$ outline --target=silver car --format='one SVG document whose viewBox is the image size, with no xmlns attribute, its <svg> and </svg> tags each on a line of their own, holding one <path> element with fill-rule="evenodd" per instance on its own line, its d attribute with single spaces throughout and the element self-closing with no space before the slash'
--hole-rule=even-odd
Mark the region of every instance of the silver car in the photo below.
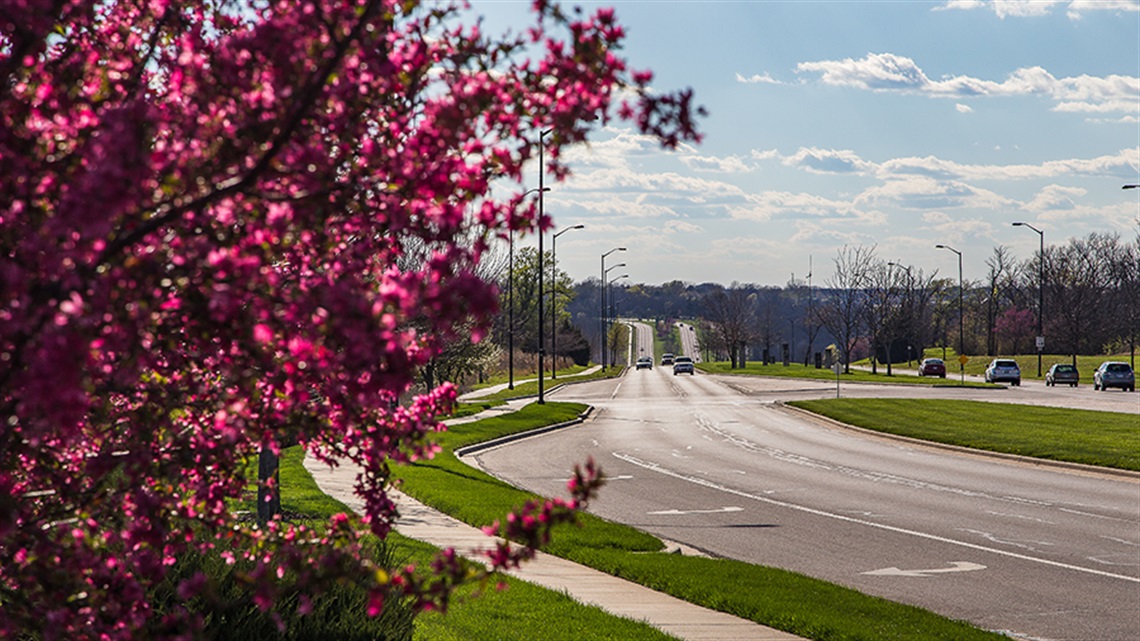
<svg viewBox="0 0 1140 641">
<path fill-rule="evenodd" d="M 1100 365 L 1094 374 L 1094 390 L 1106 390 L 1111 387 L 1118 387 L 1127 391 L 1135 391 L 1135 376 L 1130 364 L 1122 362 L 1106 361 Z"/>
<path fill-rule="evenodd" d="M 1020 386 L 1021 379 L 1019 366 L 1015 360 L 1009 359 L 994 359 L 990 364 L 985 371 L 984 377 L 985 381 L 989 383 L 1008 382 L 1015 386 Z"/>
</svg>

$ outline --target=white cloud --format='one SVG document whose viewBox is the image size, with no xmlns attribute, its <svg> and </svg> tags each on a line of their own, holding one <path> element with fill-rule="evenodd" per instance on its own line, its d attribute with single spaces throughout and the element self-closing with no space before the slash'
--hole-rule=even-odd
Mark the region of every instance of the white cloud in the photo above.
<svg viewBox="0 0 1140 641">
<path fill-rule="evenodd" d="M 992 191 L 984 189 L 957 180 L 937 180 L 924 176 L 912 176 L 888 180 L 881 185 L 868 188 L 854 200 L 856 206 L 870 205 L 876 207 L 895 207 L 914 210 L 935 210 L 965 208 L 969 207 L 996 210 L 1016 207 L 1017 203 Z"/>
<path fill-rule="evenodd" d="M 1036 193 L 1034 199 L 1022 207 L 1026 210 L 1039 213 L 1051 211 L 1072 211 L 1077 208 L 1079 199 L 1087 194 L 1087 189 L 1061 186 L 1056 184 L 1047 186 Z"/>
<path fill-rule="evenodd" d="M 811 173 L 828 174 L 863 174 L 875 171 L 873 163 L 865 161 L 852 151 L 846 150 L 818 149 L 820 148 L 800 148 L 795 154 L 784 159 L 782 163 L 788 166 L 801 168 Z"/>
<path fill-rule="evenodd" d="M 800 73 L 818 73 L 823 84 L 881 92 L 894 91 L 929 95 L 935 97 L 954 98 L 990 96 L 1017 96 L 1038 95 L 1052 99 L 1055 103 L 1054 110 L 1062 112 L 1103 113 L 1134 113 L 1140 98 L 1140 78 L 1116 75 L 1097 77 L 1085 75 L 1058 79 L 1041 67 L 1021 68 L 1014 71 L 1003 81 L 984 80 L 967 76 L 956 76 L 936 81 L 929 78 L 913 59 L 888 53 L 870 54 L 861 59 L 830 60 L 798 63 L 796 70 Z"/>
<path fill-rule="evenodd" d="M 974 110 L 969 106 L 965 104 L 959 103 L 955 105 L 955 109 L 960 113 L 972 113 Z"/>
<path fill-rule="evenodd" d="M 1067 3 L 1063 0 L 949 0 L 943 4 L 937 6 L 932 10 L 959 10 L 990 9 L 1000 18 L 1013 17 L 1028 17 L 1050 15 L 1055 6 L 1067 4 L 1066 15 L 1073 20 L 1081 19 L 1083 13 L 1091 11 L 1139 11 L 1140 7 L 1136 0 L 1072 0 Z"/>
<path fill-rule="evenodd" d="M 670 220 L 665 223 L 664 228 L 665 233 L 673 233 L 692 234 L 704 232 L 704 229 L 698 225 L 686 221 L 678 220 Z"/>
<path fill-rule="evenodd" d="M 750 166 L 737 156 L 719 157 L 710 156 L 689 155 L 680 157 L 681 162 L 690 169 L 697 172 L 744 173 L 751 171 L 755 168 Z"/>
<path fill-rule="evenodd" d="M 735 219 L 766 221 L 777 216 L 795 216 L 804 215 L 816 217 L 834 216 L 847 217 L 857 217 L 860 212 L 850 202 L 831 199 L 814 194 L 777 191 L 766 191 L 759 194 L 748 196 L 744 203 L 727 206 L 729 216 Z"/>
<path fill-rule="evenodd" d="M 736 82 L 746 84 L 773 84 L 778 85 L 783 83 L 771 77 L 771 75 L 767 72 L 760 74 L 755 74 L 746 77 L 738 72 L 735 74 Z"/>
</svg>

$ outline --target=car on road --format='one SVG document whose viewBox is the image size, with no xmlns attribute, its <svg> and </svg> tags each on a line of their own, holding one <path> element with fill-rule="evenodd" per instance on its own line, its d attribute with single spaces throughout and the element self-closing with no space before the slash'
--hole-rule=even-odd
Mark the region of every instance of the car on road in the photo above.
<svg viewBox="0 0 1140 641">
<path fill-rule="evenodd" d="M 1019 366 L 1015 360 L 1009 359 L 993 359 L 985 371 L 984 378 L 987 383 L 1008 382 L 1015 386 L 1020 386 L 1021 378 Z"/>
<path fill-rule="evenodd" d="M 675 358 L 673 365 L 673 372 L 675 376 L 682 373 L 688 373 L 691 375 L 695 375 L 695 370 L 694 363 L 691 357 L 685 356 L 679 356 Z"/>
<path fill-rule="evenodd" d="M 675 356 L 671 353 L 666 353 L 662 355 L 661 365 L 673 365 Z"/>
<path fill-rule="evenodd" d="M 647 369 L 652 369 L 653 366 L 651 357 L 640 357 L 636 362 L 636 370 Z"/>
<path fill-rule="evenodd" d="M 919 376 L 937 376 L 941 378 L 946 378 L 946 369 L 944 361 L 938 358 L 926 358 L 921 363 L 919 367 Z"/>
<path fill-rule="evenodd" d="M 1076 367 L 1070 364 L 1063 364 L 1059 363 L 1051 366 L 1047 372 L 1045 378 L 1045 382 L 1046 386 L 1056 386 L 1058 383 L 1067 384 L 1073 387 L 1077 387 L 1080 377 L 1079 372 Z"/>
<path fill-rule="evenodd" d="M 1094 374 L 1094 390 L 1106 390 L 1111 387 L 1118 387 L 1127 391 L 1135 391 L 1135 376 L 1131 367 L 1128 363 L 1112 361 L 1106 361 L 1100 365 Z"/>
</svg>

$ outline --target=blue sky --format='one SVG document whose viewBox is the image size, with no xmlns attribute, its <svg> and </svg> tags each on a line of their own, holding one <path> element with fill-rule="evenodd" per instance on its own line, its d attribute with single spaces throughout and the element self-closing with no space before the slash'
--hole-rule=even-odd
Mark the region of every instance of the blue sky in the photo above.
<svg viewBox="0 0 1140 641">
<path fill-rule="evenodd" d="M 1010 225 L 1023 220 L 1044 231 L 1046 245 L 1097 232 L 1116 232 L 1129 241 L 1136 236 L 1140 219 L 1140 190 L 1121 191 L 1123 183 L 1140 183 L 1140 0 L 1026 1 L 768 1 L 618 0 L 603 3 L 577 3 L 587 9 L 611 5 L 629 35 L 624 53 L 635 69 L 652 69 L 661 89 L 691 88 L 710 114 L 703 122 L 704 142 L 666 153 L 628 129 L 612 127 L 566 158 L 576 175 L 568 183 L 554 185 L 544 204 L 559 228 L 585 224 L 558 239 L 558 265 L 577 281 L 598 275 L 600 254 L 622 244 L 630 250 L 620 255 L 632 282 L 748 282 L 777 285 L 806 277 L 811 263 L 815 285 L 831 277 L 836 252 L 845 245 L 875 245 L 878 257 L 956 279 L 957 257 L 933 246 L 942 243 L 962 251 L 965 279 L 981 279 L 994 246 L 1005 245 L 1020 259 L 1033 256 L 1040 238 L 1031 230 Z M 527 25 L 529 1 L 472 0 L 491 33 Z"/>
</svg>

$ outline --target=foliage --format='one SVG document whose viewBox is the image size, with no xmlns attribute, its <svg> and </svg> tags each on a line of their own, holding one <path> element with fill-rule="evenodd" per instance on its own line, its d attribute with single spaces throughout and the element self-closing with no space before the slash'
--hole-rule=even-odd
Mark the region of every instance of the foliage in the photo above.
<svg viewBox="0 0 1140 641">
<path fill-rule="evenodd" d="M 67 0 L 53 3 L 7 2 L 0 24 L 0 249 L 0 405 L 0 550 L 0 637 L 91 639 L 185 636 L 202 622 L 186 608 L 157 611 L 153 593 L 179 558 L 223 545 L 243 552 L 243 585 L 264 612 L 294 589 L 314 593 L 345 579 L 367 586 L 369 614 L 381 614 L 385 600 L 407 594 L 418 608 L 440 607 L 468 573 L 445 550 L 430 576 L 384 572 L 362 552 L 360 527 L 338 515 L 319 533 L 277 520 L 263 527 L 238 519 L 229 504 L 245 490 L 249 459 L 297 442 L 324 461 L 348 457 L 364 467 L 355 489 L 365 500 L 366 528 L 383 539 L 391 527 L 393 508 L 385 491 L 392 464 L 432 455 L 432 437 L 455 395 L 447 384 L 397 405 L 419 371 L 461 327 L 479 341 L 496 311 L 496 289 L 473 271 L 492 237 L 548 225 L 521 198 L 491 199 L 492 180 L 521 181 L 540 129 L 552 129 L 546 141 L 550 172 L 564 179 L 561 151 L 618 116 L 670 146 L 695 137 L 690 93 L 650 93 L 651 74 L 631 70 L 617 54 L 625 35 L 609 10 L 572 17 L 545 0 L 535 1 L 535 27 L 519 36 L 492 37 L 463 24 L 459 6 L 402 0 L 209 1 L 198 3 Z M 175 588 L 184 601 L 214 589 L 194 575 Z M 584 476 L 558 518 L 588 499 L 596 484 Z M 510 566 L 531 553 L 524 549 L 496 554 L 496 567 Z M 400 266 L 410 246 L 428 247 L 426 262 Z"/>
</svg>

